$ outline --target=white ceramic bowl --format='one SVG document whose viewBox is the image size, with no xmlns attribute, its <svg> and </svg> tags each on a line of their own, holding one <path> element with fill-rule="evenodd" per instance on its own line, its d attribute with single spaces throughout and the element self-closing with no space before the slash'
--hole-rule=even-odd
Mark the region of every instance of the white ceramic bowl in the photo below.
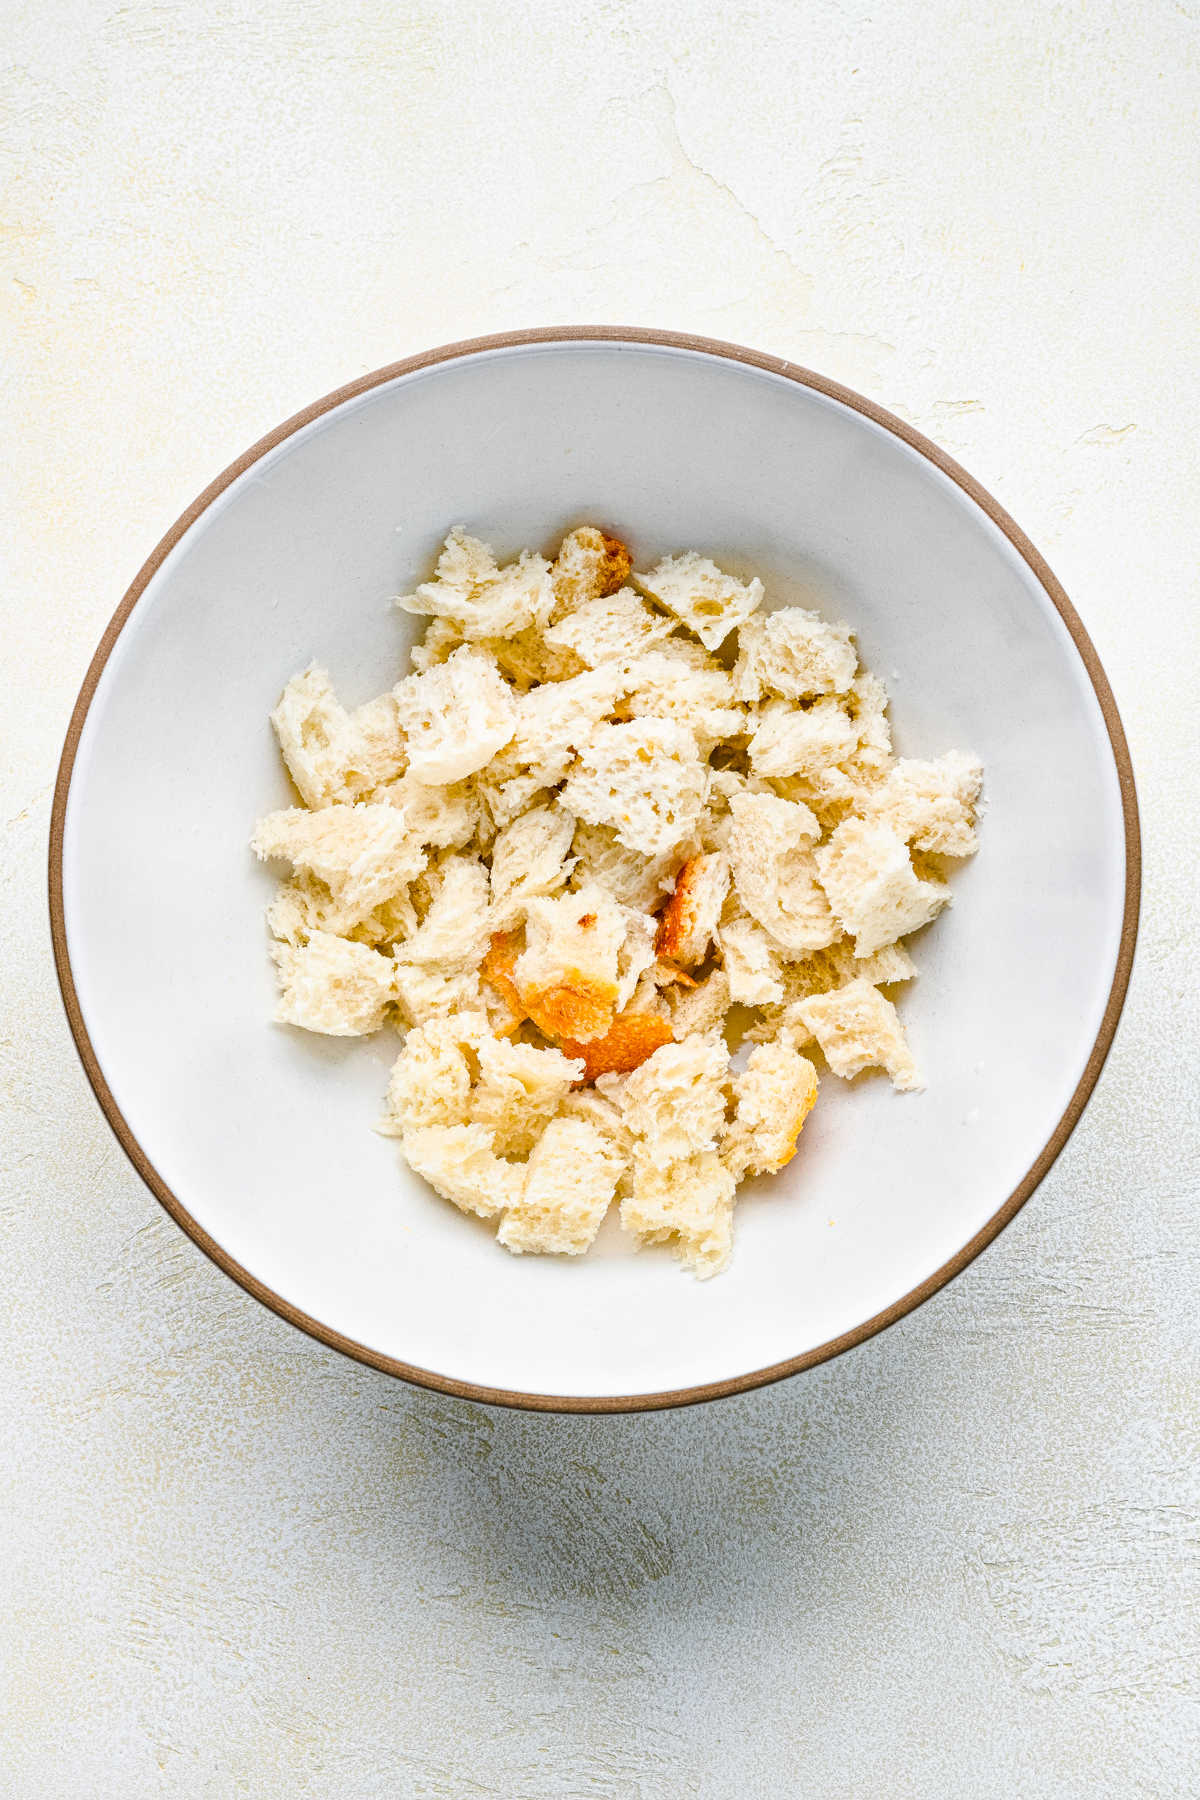
<svg viewBox="0 0 1200 1800">
<path fill-rule="evenodd" d="M 528 1406 L 616 1410 L 693 1400 L 747 1388 L 823 1360 L 902 1315 L 963 1267 L 1015 1214 L 1066 1140 L 1098 1075 L 1120 1011 L 1137 927 L 1137 823 L 1129 758 L 1109 688 L 1080 622 L 1038 554 L 996 504 L 931 444 L 866 401 L 804 370 L 728 345 L 658 333 L 599 329 L 527 333 L 441 349 L 360 380 L 274 431 L 213 484 L 160 544 L 120 607 L 91 667 L 70 728 L 56 797 L 51 858 L 52 926 L 66 1007 L 89 1076 L 115 1132 L 159 1201 L 223 1269 L 287 1319 L 376 1367 L 458 1394 Z M 324 1040 L 269 1024 L 274 992 L 261 914 L 274 884 L 246 849 L 254 817 L 289 798 L 267 716 L 286 678 L 315 656 L 353 704 L 398 678 L 414 625 L 388 603 L 422 576 L 449 524 L 461 521 L 505 551 L 555 545 L 568 526 L 603 521 L 632 543 L 639 564 L 695 546 L 739 573 L 761 573 L 774 601 L 805 598 L 855 626 L 865 663 L 888 682 L 898 748 L 914 754 L 973 748 L 987 765 L 982 852 L 955 879 L 955 906 L 924 936 L 903 1013 L 928 1089 L 899 1098 L 881 1078 L 827 1079 L 798 1156 L 783 1175 L 745 1191 L 729 1272 L 698 1285 L 663 1252 L 632 1253 L 613 1219 L 582 1260 L 514 1258 L 406 1171 L 395 1143 L 372 1132 L 396 1039 Z"/>
</svg>

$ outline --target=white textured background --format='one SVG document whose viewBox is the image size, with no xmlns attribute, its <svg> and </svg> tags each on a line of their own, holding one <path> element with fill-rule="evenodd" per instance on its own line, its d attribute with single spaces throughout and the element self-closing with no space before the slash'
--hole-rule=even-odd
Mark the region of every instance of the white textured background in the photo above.
<svg viewBox="0 0 1200 1800">
<path fill-rule="evenodd" d="M 1200 1447 L 1196 937 L 1200 458 L 1200 8 L 1195 1 L 804 0 L 592 0 L 507 6 L 458 0 L 169 0 L 121 5 L 6 0 L 0 8 L 4 450 L 0 907 L 0 1271 L 6 1350 L 0 1377 L 0 1793 L 15 1800 L 294 1795 L 333 1800 L 497 1796 L 504 1800 L 942 1800 L 1194 1796 L 1200 1789 Z M 658 324 L 744 340 L 854 384 L 933 435 L 995 491 L 1052 560 L 1105 658 L 1132 740 L 1148 841 L 1144 923 L 1134 986 L 1108 1070 L 1059 1167 L 1008 1233 L 950 1289 L 879 1341 L 789 1385 L 696 1411 L 607 1421 L 506 1415 L 413 1392 L 309 1344 L 234 1288 L 163 1217 L 116 1151 L 73 1058 L 48 957 L 42 870 L 53 769 L 72 699 L 100 630 L 147 551 L 198 490 L 257 435 L 329 387 L 430 343 L 523 324 L 572 321 Z"/>
</svg>

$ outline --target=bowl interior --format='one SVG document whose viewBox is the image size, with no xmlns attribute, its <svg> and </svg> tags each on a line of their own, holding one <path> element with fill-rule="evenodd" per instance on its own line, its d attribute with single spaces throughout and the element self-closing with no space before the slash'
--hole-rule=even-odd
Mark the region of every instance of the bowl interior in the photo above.
<svg viewBox="0 0 1200 1800">
<path fill-rule="evenodd" d="M 1030 568 L 982 510 L 925 456 L 854 408 L 783 376 L 686 348 L 592 340 L 493 349 L 403 375 L 329 411 L 257 461 L 198 518 L 148 583 L 104 667 L 79 740 L 62 850 L 65 932 L 82 1018 L 116 1103 L 159 1177 L 220 1247 L 283 1301 L 371 1351 L 448 1379 L 492 1389 L 569 1397 L 630 1396 L 727 1381 L 814 1350 L 879 1314 L 931 1277 L 989 1222 L 1053 1136 L 1094 1047 L 1122 930 L 1125 860 L 1120 786 L 1099 704 L 1071 636 Z M 274 995 L 262 915 L 274 884 L 246 847 L 255 816 L 291 798 L 266 717 L 287 677 L 315 657 L 354 704 L 398 679 L 415 625 L 388 602 L 424 574 L 448 525 L 461 521 L 505 551 L 554 546 L 565 529 L 587 519 L 609 524 L 633 545 L 639 565 L 680 548 L 699 548 L 739 573 L 761 573 L 773 603 L 802 600 L 854 625 L 864 662 L 889 685 L 897 748 L 912 755 L 969 747 L 985 760 L 987 805 L 980 856 L 956 876 L 954 907 L 914 946 L 920 973 L 900 1004 L 928 1089 L 898 1098 L 881 1077 L 825 1081 L 799 1154 L 783 1175 L 743 1190 L 733 1265 L 719 1280 L 697 1285 L 663 1252 L 631 1253 L 613 1219 L 583 1260 L 514 1259 L 406 1171 L 395 1142 L 372 1133 L 396 1039 L 323 1040 L 269 1024 Z"/>
</svg>

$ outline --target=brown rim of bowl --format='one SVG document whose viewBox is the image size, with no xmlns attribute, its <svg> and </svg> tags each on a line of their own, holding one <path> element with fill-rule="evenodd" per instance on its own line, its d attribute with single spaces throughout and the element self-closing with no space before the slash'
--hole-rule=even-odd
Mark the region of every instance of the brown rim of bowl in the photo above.
<svg viewBox="0 0 1200 1800">
<path fill-rule="evenodd" d="M 996 500 L 940 448 L 894 415 L 845 386 L 789 361 L 715 339 L 653 329 L 569 326 L 502 333 L 440 346 L 367 374 L 314 402 L 264 436 L 212 482 L 167 532 L 138 573 L 106 628 L 86 674 L 69 723 L 56 781 L 49 841 L 49 901 L 54 958 L 67 1017 L 83 1067 L 107 1120 L 136 1171 L 174 1221 L 219 1268 L 277 1315 L 324 1344 L 382 1372 L 441 1393 L 486 1403 L 551 1413 L 622 1413 L 682 1406 L 752 1390 L 813 1367 L 861 1344 L 915 1309 L 966 1267 L 1009 1224 L 1055 1162 L 1077 1124 L 1104 1065 L 1121 1014 L 1134 956 L 1140 900 L 1140 833 L 1133 769 L 1120 716 L 1100 659 L 1076 611 L 1040 553 Z M 1053 1133 L 1027 1173 L 985 1226 L 959 1252 L 916 1288 L 859 1326 L 802 1355 L 727 1380 L 676 1390 L 626 1396 L 574 1397 L 499 1390 L 449 1378 L 380 1354 L 304 1314 L 238 1264 L 199 1225 L 155 1170 L 114 1101 L 89 1038 L 74 984 L 65 930 L 62 863 L 66 809 L 79 738 L 100 677 L 124 624 L 166 556 L 217 497 L 262 456 L 338 405 L 414 371 L 485 351 L 578 341 L 615 341 L 700 352 L 785 377 L 847 406 L 897 436 L 955 482 L 999 528 L 1033 573 L 1061 617 L 1089 676 L 1103 716 L 1119 779 L 1125 831 L 1126 878 L 1122 933 L 1107 1005 L 1082 1077 Z"/>
</svg>

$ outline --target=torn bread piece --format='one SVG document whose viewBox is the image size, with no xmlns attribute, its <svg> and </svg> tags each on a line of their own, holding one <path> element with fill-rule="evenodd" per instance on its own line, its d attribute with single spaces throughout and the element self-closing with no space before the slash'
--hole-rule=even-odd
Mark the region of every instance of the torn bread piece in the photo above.
<svg viewBox="0 0 1200 1800">
<path fill-rule="evenodd" d="M 490 872 L 493 925 L 501 930 L 523 915 L 525 903 L 532 898 L 556 894 L 565 884 L 573 866 L 570 853 L 576 822 L 564 809 L 551 805 L 542 805 L 530 809 L 499 831 L 492 846 Z"/>
<path fill-rule="evenodd" d="M 573 613 L 587 602 L 613 594 L 623 587 L 629 576 L 632 564 L 629 550 L 620 539 L 594 526 L 582 526 L 572 531 L 563 539 L 551 571 L 554 600 L 553 617 L 556 622 Z"/>
<path fill-rule="evenodd" d="M 533 898 L 526 905 L 525 947 L 513 965 L 513 977 L 522 1010 L 547 1036 L 582 1043 L 604 1035 L 612 1023 L 619 995 L 619 958 L 628 927 L 624 912 L 602 888 L 591 886 L 554 898 Z"/>
<path fill-rule="evenodd" d="M 447 660 L 426 671 L 405 677 L 394 690 L 399 720 L 405 732 L 411 771 L 419 781 L 434 786 L 457 782 L 483 768 L 512 737 L 516 727 L 516 708 L 511 690 L 503 680 L 492 657 L 478 647 L 466 646 L 453 651 Z"/>
<path fill-rule="evenodd" d="M 850 628 L 828 622 L 814 612 L 791 606 L 768 613 L 758 612 L 741 626 L 738 635 L 738 657 L 733 676 L 737 696 L 748 703 L 757 703 L 767 694 L 793 701 L 847 691 L 858 667 Z"/>
<path fill-rule="evenodd" d="M 327 1036 L 364 1036 L 381 1029 L 394 994 L 392 959 L 373 949 L 321 931 L 313 931 L 301 947 L 277 941 L 270 948 L 279 979 L 279 997 L 275 1014 L 276 1021 Z"/>
<path fill-rule="evenodd" d="M 696 1152 L 714 1149 L 724 1128 L 729 1074 L 729 1051 L 720 1036 L 704 1037 L 696 1034 L 679 1043 L 666 1044 L 624 1080 L 620 1100 L 624 1121 L 634 1137 L 638 1158 L 663 1168 Z"/>
<path fill-rule="evenodd" d="M 972 856 L 977 850 L 976 819 L 983 778 L 983 767 L 977 758 L 953 750 L 937 760 L 899 759 L 885 779 L 871 794 L 867 803 L 868 815 L 886 822 L 896 834 L 916 850 L 954 857 Z"/>
<path fill-rule="evenodd" d="M 646 575 L 634 575 L 635 585 L 692 630 L 707 651 L 715 651 L 735 627 L 740 627 L 763 602 L 763 583 L 756 578 L 744 584 L 720 570 L 715 563 L 693 551 L 664 559 Z"/>
<path fill-rule="evenodd" d="M 549 566 L 543 558 L 527 551 L 505 568 L 499 567 L 489 547 L 457 526 L 448 536 L 431 581 L 420 584 L 413 594 L 401 596 L 397 603 L 405 612 L 445 619 L 467 640 L 510 637 L 529 627 L 545 625 L 556 599 Z"/>
<path fill-rule="evenodd" d="M 748 1174 L 774 1173 L 783 1168 L 795 1152 L 800 1132 L 817 1099 L 818 1083 L 815 1069 L 808 1060 L 786 1044 L 776 1043 L 757 1047 L 733 1082 L 735 1110 L 733 1119 L 720 1143 L 721 1157 L 737 1182 Z"/>
<path fill-rule="evenodd" d="M 439 1193 L 464 1212 L 491 1219 L 519 1202 L 524 1185 L 527 1165 L 499 1157 L 494 1150 L 490 1132 L 476 1122 L 408 1128 L 400 1139 L 407 1163 Z"/>
<path fill-rule="evenodd" d="M 864 958 L 929 923 L 951 899 L 950 889 L 943 883 L 921 879 L 916 872 L 906 843 L 886 822 L 851 816 L 836 828 L 825 845 L 815 852 L 816 874 L 838 923 L 855 938 L 855 954 Z"/>
<path fill-rule="evenodd" d="M 748 750 L 750 766 L 755 775 L 771 778 L 799 775 L 810 776 L 842 762 L 856 750 L 860 736 L 847 711 L 833 698 L 822 698 L 803 708 L 782 700 L 773 700 L 759 710 Z"/>
<path fill-rule="evenodd" d="M 897 1090 L 914 1091 L 924 1086 L 907 1043 L 894 1004 L 861 977 L 831 992 L 799 1004 L 800 1015 L 813 1034 L 833 1073 L 847 1079 L 872 1066 L 885 1068 Z"/>
<path fill-rule="evenodd" d="M 422 921 L 397 952 L 397 962 L 436 968 L 447 974 L 460 974 L 477 971 L 492 937 L 488 871 L 478 858 L 448 853 L 437 867 L 435 895 Z"/>
<path fill-rule="evenodd" d="M 515 1254 L 528 1253 L 580 1255 L 590 1247 L 614 1196 L 624 1163 L 610 1140 L 592 1124 L 579 1117 L 557 1117 L 547 1124 L 529 1156 L 523 1190 L 519 1200 L 505 1211 L 497 1234 L 500 1244 Z"/>
<path fill-rule="evenodd" d="M 261 860 L 288 862 L 297 874 L 309 875 L 324 883 L 338 902 L 346 922 L 364 917 L 382 902 L 402 892 L 425 867 L 426 853 L 402 814 L 385 805 L 364 803 L 355 805 L 331 804 L 313 812 L 297 807 L 266 815 L 257 824 L 250 846 Z"/>
<path fill-rule="evenodd" d="M 678 627 L 675 620 L 656 611 L 634 589 L 625 587 L 584 601 L 557 622 L 548 627 L 543 635 L 544 644 L 553 652 L 578 659 L 579 663 L 590 669 L 633 659 L 669 637 Z"/>
<path fill-rule="evenodd" d="M 736 1180 L 713 1151 L 684 1156 L 667 1167 L 643 1158 L 635 1158 L 631 1183 L 620 1207 L 621 1224 L 642 1245 L 669 1243 L 684 1266 L 702 1280 L 717 1274 L 728 1264 L 732 1246 L 732 1219 Z"/>
<path fill-rule="evenodd" d="M 665 854 L 690 835 L 698 822 L 707 787 L 707 774 L 692 733 L 669 720 L 649 719 L 598 726 L 587 740 L 561 792 L 561 802 L 577 817 L 593 825 L 611 825 L 621 845 L 651 857 Z"/>
<path fill-rule="evenodd" d="M 804 954 L 834 942 L 842 933 L 818 878 L 813 849 L 821 829 L 808 807 L 770 794 L 735 793 L 730 800 L 731 821 L 727 841 L 735 891 L 745 908 L 787 955 Z"/>
<path fill-rule="evenodd" d="M 672 893 L 659 917 L 656 944 L 657 954 L 690 969 L 703 962 L 715 938 L 730 881 L 730 859 L 720 851 L 689 859 L 680 870 Z"/>
<path fill-rule="evenodd" d="M 470 1095 L 469 1118 L 490 1130 L 496 1150 L 503 1155 L 527 1155 L 567 1094 L 584 1078 L 583 1063 L 558 1050 L 498 1039 L 488 1032 L 477 1044 L 478 1077 Z"/>
<path fill-rule="evenodd" d="M 467 1117 L 473 1078 L 473 1068 L 481 1043 L 492 1035 L 486 1013 L 461 1011 L 449 1017 L 433 1019 L 409 1030 L 390 1074 L 384 1117 L 376 1128 L 385 1135 L 400 1136 L 407 1129 L 460 1123 Z"/>
<path fill-rule="evenodd" d="M 574 862 L 570 885 L 578 887 L 592 881 L 603 887 L 619 902 L 643 911 L 651 911 L 670 890 L 690 846 L 681 845 L 660 856 L 647 856 L 622 844 L 611 827 L 594 825 L 580 819 L 576 824 L 571 848 Z"/>
</svg>

